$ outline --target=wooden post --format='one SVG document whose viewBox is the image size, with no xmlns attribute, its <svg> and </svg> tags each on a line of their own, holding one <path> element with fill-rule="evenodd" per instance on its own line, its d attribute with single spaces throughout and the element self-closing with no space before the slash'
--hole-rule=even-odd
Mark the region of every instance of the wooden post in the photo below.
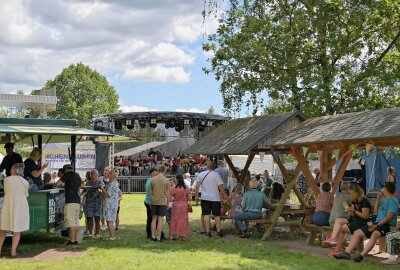
<svg viewBox="0 0 400 270">
<path fill-rule="evenodd" d="M 287 179 L 287 183 L 286 188 L 279 202 L 277 207 L 274 211 L 273 215 L 271 219 L 271 223 L 270 225 L 264 234 L 261 240 L 265 240 L 269 238 L 272 234 L 273 230 L 275 227 L 283 209 L 286 202 L 290 195 L 291 191 L 295 187 L 296 183 L 296 179 L 300 171 L 300 167 L 301 166 L 297 165 L 295 170 L 290 173 L 285 167 L 283 163 L 282 162 L 281 158 L 278 159 L 274 154 L 273 157 L 275 161 L 278 165 L 284 178 Z M 303 205 L 305 205 L 305 203 L 304 199 L 301 194 L 301 196 L 298 196 Z M 306 156 L 308 156 L 308 152 L 307 151 Z"/>
<path fill-rule="evenodd" d="M 237 180 L 238 182 L 240 178 L 239 174 L 236 169 L 229 156 L 230 155 L 224 155 L 224 157 L 230 169 Z"/>
<path fill-rule="evenodd" d="M 352 153 L 350 152 L 349 151 L 345 157 L 344 157 L 336 174 L 334 178 L 332 192 L 336 192 L 336 188 L 337 189 L 340 182 L 349 163 L 352 157 Z"/>
<path fill-rule="evenodd" d="M 312 190 L 315 196 L 319 196 L 318 195 L 320 191 L 314 178 L 313 175 L 312 175 L 307 163 L 306 160 L 299 151 L 296 150 L 299 150 L 292 147 L 291 146 L 292 152 L 292 153 L 298 162 L 298 164 L 305 177 L 306 178 L 308 187 Z"/>
<path fill-rule="evenodd" d="M 306 202 L 302 193 L 301 193 L 296 185 L 294 185 L 293 189 L 296 195 L 300 202 L 303 206 L 304 207 L 306 207 Z"/>
<path fill-rule="evenodd" d="M 255 153 L 250 153 L 248 156 L 247 162 L 246 163 L 241 173 L 240 174 L 240 180 L 237 182 L 240 183 L 245 184 L 244 181 L 248 170 L 255 156 Z"/>
<path fill-rule="evenodd" d="M 286 202 L 290 194 L 290 193 L 294 186 L 296 182 L 294 179 L 291 179 L 289 183 L 288 183 L 276 209 L 275 209 L 271 220 L 271 224 L 265 232 L 261 240 L 265 240 L 269 238 L 272 234 L 273 230 L 277 223 L 278 219 L 280 216 Z"/>
</svg>

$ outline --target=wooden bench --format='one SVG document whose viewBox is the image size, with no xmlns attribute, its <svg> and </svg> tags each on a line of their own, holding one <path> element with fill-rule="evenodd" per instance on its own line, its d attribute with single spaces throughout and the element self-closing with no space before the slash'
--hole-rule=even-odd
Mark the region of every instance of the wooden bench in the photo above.
<svg viewBox="0 0 400 270">
<path fill-rule="evenodd" d="M 318 233 L 327 233 L 332 234 L 333 226 L 318 226 L 314 224 L 306 224 L 301 226 L 301 228 L 305 231 L 306 231 L 311 233 L 307 236 L 306 243 L 308 245 L 312 245 L 317 236 Z M 358 251 L 362 251 L 364 248 L 364 240 L 362 240 L 359 244 L 356 249 Z"/>
<path fill-rule="evenodd" d="M 308 245 L 312 245 L 317 236 L 318 233 L 331 233 L 333 229 L 333 226 L 318 226 L 314 224 L 306 224 L 301 226 L 301 228 L 305 231 L 310 232 L 306 240 L 306 244 Z"/>
</svg>

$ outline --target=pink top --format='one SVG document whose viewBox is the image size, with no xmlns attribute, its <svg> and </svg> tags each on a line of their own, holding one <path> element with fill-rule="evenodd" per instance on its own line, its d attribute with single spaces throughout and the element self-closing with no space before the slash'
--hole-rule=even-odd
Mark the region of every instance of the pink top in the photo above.
<svg viewBox="0 0 400 270">
<path fill-rule="evenodd" d="M 334 194 L 331 192 L 321 192 L 318 196 L 316 202 L 316 207 L 315 212 L 319 212 L 320 211 L 329 213 L 331 212 L 334 198 Z"/>
</svg>

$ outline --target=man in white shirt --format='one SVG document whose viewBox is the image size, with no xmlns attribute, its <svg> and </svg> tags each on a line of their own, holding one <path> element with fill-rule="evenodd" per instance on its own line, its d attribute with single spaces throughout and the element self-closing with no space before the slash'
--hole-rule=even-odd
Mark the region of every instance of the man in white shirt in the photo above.
<svg viewBox="0 0 400 270">
<path fill-rule="evenodd" d="M 212 161 L 207 161 L 207 171 L 200 173 L 198 177 L 198 181 L 196 185 L 195 194 L 196 200 L 200 199 L 199 198 L 199 189 L 201 185 L 201 205 L 203 218 L 203 222 L 206 235 L 207 236 L 211 237 L 210 230 L 210 215 L 213 214 L 214 215 L 217 231 L 218 236 L 222 237 L 223 235 L 221 228 L 220 209 L 221 211 L 221 200 L 220 193 L 222 196 L 223 200 L 226 200 L 226 194 L 224 188 L 224 184 L 219 174 L 214 171 L 214 165 Z"/>
</svg>

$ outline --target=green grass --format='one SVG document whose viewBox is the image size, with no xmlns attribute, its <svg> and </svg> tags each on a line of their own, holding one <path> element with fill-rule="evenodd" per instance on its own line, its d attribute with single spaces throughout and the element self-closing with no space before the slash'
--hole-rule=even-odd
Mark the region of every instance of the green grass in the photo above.
<svg viewBox="0 0 400 270">
<path fill-rule="evenodd" d="M 61 269 L 65 270 L 86 269 L 216 269 L 306 269 L 338 269 L 342 268 L 347 270 L 358 269 L 382 269 L 381 265 L 369 263 L 356 264 L 352 262 L 337 261 L 330 258 L 318 258 L 308 254 L 293 253 L 275 246 L 272 242 L 264 242 L 253 239 L 247 240 L 227 238 L 204 238 L 193 232 L 188 243 L 177 242 L 151 243 L 146 240 L 145 225 L 146 212 L 143 203 L 143 195 L 125 195 L 121 208 L 121 230 L 117 232 L 117 240 L 110 242 L 99 239 L 85 239 L 79 248 L 68 248 L 72 251 L 81 249 L 85 251 L 83 255 L 61 259 L 39 260 L 33 260 L 0 258 L 0 269 Z M 50 234 L 42 233 L 24 234 L 18 250 L 20 254 L 30 254 L 52 248 L 64 248 L 67 239 Z M 191 220 L 191 231 L 199 231 L 199 215 L 200 207 L 194 207 L 194 213 L 190 214 Z M 3 249 L 3 254 L 9 254 L 10 244 L 8 240 Z M 225 222 L 224 227 L 230 227 L 229 223 Z"/>
</svg>

